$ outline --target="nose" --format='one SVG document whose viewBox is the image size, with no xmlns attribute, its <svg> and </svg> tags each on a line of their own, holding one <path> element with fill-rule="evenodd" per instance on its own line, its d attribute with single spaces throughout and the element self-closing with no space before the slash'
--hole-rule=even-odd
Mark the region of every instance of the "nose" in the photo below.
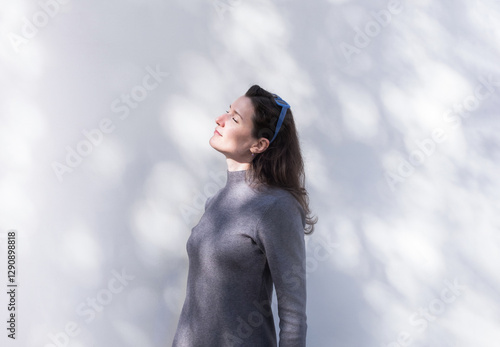
<svg viewBox="0 0 500 347">
<path fill-rule="evenodd" d="M 225 113 L 223 114 L 218 116 L 215 120 L 216 124 L 220 126 L 224 126 L 225 118 Z"/>
</svg>

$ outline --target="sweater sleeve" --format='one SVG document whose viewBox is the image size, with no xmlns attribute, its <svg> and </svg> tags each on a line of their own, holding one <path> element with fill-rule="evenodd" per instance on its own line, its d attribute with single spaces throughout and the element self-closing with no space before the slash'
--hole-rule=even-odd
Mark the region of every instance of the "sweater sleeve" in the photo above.
<svg viewBox="0 0 500 347">
<path fill-rule="evenodd" d="M 293 197 L 279 198 L 267 209 L 257 227 L 257 238 L 266 256 L 272 278 L 276 291 L 278 306 L 280 347 L 302 347 L 306 345 L 306 333 L 307 329 L 306 316 L 306 285 L 304 227 L 305 219 L 302 209 Z"/>
</svg>

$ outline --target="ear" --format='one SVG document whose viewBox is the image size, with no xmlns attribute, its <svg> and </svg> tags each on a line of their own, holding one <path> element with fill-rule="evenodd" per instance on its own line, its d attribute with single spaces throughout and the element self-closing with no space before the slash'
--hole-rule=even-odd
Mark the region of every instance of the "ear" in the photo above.
<svg viewBox="0 0 500 347">
<path fill-rule="evenodd" d="M 262 137 L 257 140 L 257 141 L 252 147 L 252 152 L 257 153 L 261 153 L 265 151 L 269 146 L 269 140 L 263 137 Z"/>
</svg>

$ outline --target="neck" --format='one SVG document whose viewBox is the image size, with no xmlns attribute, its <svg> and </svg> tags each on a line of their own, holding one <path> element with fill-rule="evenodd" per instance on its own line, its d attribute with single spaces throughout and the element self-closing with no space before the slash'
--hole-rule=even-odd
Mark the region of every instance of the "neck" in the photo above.
<svg viewBox="0 0 500 347">
<path fill-rule="evenodd" d="M 246 170 L 250 169 L 250 163 L 246 162 L 242 163 L 230 158 L 226 158 L 227 161 L 228 171 L 237 171 Z"/>
</svg>

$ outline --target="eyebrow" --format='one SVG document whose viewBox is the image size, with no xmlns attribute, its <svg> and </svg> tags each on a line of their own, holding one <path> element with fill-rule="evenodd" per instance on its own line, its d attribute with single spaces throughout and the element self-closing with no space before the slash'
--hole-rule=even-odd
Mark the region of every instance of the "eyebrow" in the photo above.
<svg viewBox="0 0 500 347">
<path fill-rule="evenodd" d="M 242 114 L 238 113 L 235 109 L 234 112 L 239 116 L 240 116 L 241 119 L 245 119 L 240 115 Z M 230 103 L 229 107 L 230 109 L 232 105 Z"/>
</svg>

